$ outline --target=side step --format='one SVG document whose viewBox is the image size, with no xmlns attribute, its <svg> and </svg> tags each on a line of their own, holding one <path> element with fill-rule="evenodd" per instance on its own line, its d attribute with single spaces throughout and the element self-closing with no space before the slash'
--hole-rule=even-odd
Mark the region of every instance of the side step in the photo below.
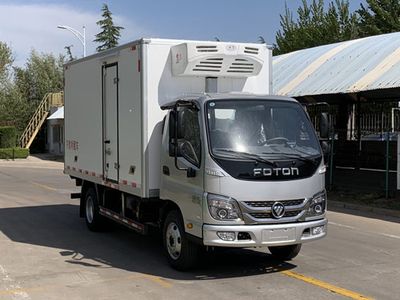
<svg viewBox="0 0 400 300">
<path fill-rule="evenodd" d="M 117 222 L 134 230 L 139 233 L 143 234 L 143 235 L 147 234 L 148 230 L 148 226 L 146 225 L 122 216 L 110 210 L 100 206 L 99 211 L 100 215 L 111 219 Z"/>
</svg>

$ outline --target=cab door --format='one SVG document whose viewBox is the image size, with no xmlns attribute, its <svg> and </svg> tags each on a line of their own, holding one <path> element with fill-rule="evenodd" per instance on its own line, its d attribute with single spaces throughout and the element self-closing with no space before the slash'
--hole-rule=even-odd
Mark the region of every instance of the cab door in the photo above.
<svg viewBox="0 0 400 300">
<path fill-rule="evenodd" d="M 185 230 L 189 233 L 202 238 L 202 201 L 204 189 L 203 174 L 204 163 L 202 160 L 203 143 L 200 122 L 200 113 L 196 108 L 188 107 L 177 108 L 177 111 L 171 111 L 166 120 L 164 129 L 163 142 L 163 150 L 161 188 L 160 195 L 162 199 L 167 199 L 176 203 L 181 210 L 185 225 Z M 179 153 L 182 149 L 186 151 L 186 159 Z M 175 160 L 175 149 L 178 148 L 178 154 Z M 177 139 L 175 141 L 175 135 L 177 135 Z M 177 116 L 178 121 L 174 120 Z"/>
</svg>

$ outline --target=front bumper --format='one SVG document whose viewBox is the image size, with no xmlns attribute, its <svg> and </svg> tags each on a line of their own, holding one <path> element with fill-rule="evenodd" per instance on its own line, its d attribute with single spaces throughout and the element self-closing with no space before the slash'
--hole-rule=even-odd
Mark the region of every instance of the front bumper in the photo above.
<svg viewBox="0 0 400 300">
<path fill-rule="evenodd" d="M 203 225 L 203 243 L 207 246 L 234 247 L 254 247 L 275 246 L 279 246 L 303 243 L 316 240 L 324 237 L 327 233 L 327 218 L 315 221 L 294 223 L 267 225 L 211 225 L 207 224 Z M 217 232 L 235 232 L 235 239 L 231 241 L 223 240 L 217 235 Z M 313 228 L 322 226 L 322 231 L 313 235 Z M 238 234 L 241 233 L 250 239 L 238 239 Z"/>
</svg>

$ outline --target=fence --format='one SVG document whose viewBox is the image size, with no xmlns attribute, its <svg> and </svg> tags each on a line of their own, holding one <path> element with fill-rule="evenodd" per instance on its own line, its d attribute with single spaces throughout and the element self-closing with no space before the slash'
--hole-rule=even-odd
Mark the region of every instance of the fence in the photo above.
<svg viewBox="0 0 400 300">
<path fill-rule="evenodd" d="M 400 110 L 397 102 L 385 103 L 369 103 L 342 105 L 321 106 L 316 105 L 306 108 L 318 133 L 319 129 L 319 117 L 321 112 L 329 112 L 333 126 L 329 141 L 331 146 L 331 151 L 327 158 L 328 170 L 326 179 L 328 188 L 344 191 L 375 193 L 387 197 L 394 195 L 397 188 L 396 184 L 397 168 L 397 138 L 400 131 Z"/>
</svg>

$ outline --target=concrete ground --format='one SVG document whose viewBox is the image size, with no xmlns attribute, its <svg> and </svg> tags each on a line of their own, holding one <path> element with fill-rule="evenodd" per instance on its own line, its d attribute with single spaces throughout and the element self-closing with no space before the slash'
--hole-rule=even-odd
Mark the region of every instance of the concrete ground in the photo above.
<svg viewBox="0 0 400 300">
<path fill-rule="evenodd" d="M 178 299 L 295 299 L 364 299 L 368 298 L 383 299 L 400 299 L 400 220 L 395 218 L 375 218 L 375 215 L 361 216 L 351 215 L 349 211 L 329 212 L 330 225 L 327 238 L 304 246 L 299 256 L 291 262 L 286 263 L 274 260 L 265 251 L 239 250 L 221 252 L 205 256 L 198 269 L 185 273 L 174 271 L 167 265 L 162 253 L 159 235 L 141 236 L 117 226 L 104 233 L 93 233 L 87 230 L 84 220 L 79 218 L 77 200 L 70 200 L 69 193 L 77 191 L 72 181 L 62 173 L 62 163 L 31 157 L 27 160 L 15 161 L 0 161 L 0 299 Z"/>
</svg>

